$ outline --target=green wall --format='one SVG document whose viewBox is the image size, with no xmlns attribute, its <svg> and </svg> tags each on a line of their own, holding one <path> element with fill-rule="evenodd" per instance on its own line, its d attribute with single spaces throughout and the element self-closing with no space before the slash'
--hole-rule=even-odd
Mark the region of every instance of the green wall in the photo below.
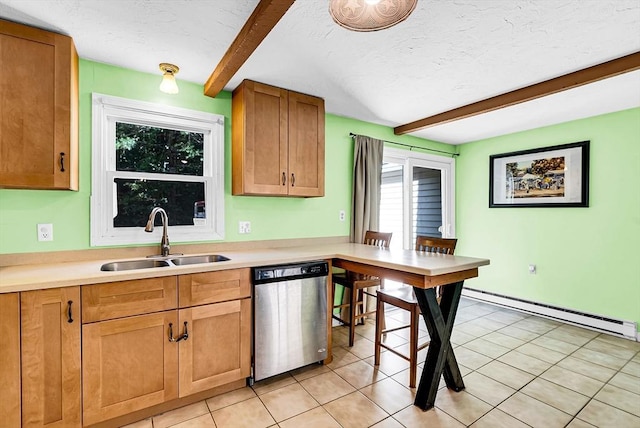
<svg viewBox="0 0 640 428">
<path fill-rule="evenodd" d="M 637 248 L 640 233 L 640 108 L 475 142 L 458 146 L 456 194 L 458 254 L 490 258 L 491 265 L 480 269 L 480 276 L 466 283 L 470 287 L 583 311 L 640 322 L 640 252 Z M 90 249 L 91 93 L 95 92 L 225 115 L 225 241 L 259 240 L 349 235 L 353 149 L 350 132 L 441 150 L 456 151 L 454 147 L 409 136 L 396 137 L 391 128 L 333 115 L 326 115 L 326 192 L 323 198 L 278 198 L 231 196 L 231 93 L 223 92 L 215 99 L 204 96 L 202 85 L 179 81 L 180 94 L 171 96 L 158 91 L 159 75 L 147 74 L 81 59 L 80 66 L 80 192 L 0 189 L 0 254 Z M 518 208 L 488 209 L 488 155 L 584 140 L 591 140 L 590 208 Z M 37 242 L 36 223 L 54 223 L 54 242 Z M 252 234 L 240 235 L 237 231 L 238 220 L 252 221 Z M 529 262 L 537 265 L 539 272 L 535 276 L 528 273 Z M 347 212 L 347 220 L 341 223 L 337 217 L 341 208 Z"/>
<path fill-rule="evenodd" d="M 80 66 L 80 192 L 0 189 L 0 254 L 90 249 L 91 140 L 91 96 L 93 92 L 221 114 L 225 117 L 225 241 L 261 240 L 349 235 L 349 217 L 351 201 L 353 143 L 348 133 L 353 132 L 378 138 L 445 150 L 454 150 L 451 146 L 408 136 L 396 137 L 390 128 L 332 115 L 326 115 L 326 169 L 325 198 L 286 198 L 231 196 L 231 93 L 223 92 L 214 99 L 203 95 L 203 86 L 179 80 L 180 93 L 176 95 L 163 94 L 158 90 L 161 74 L 148 74 L 81 59 Z M 37 242 L 36 227 L 37 223 L 54 223 L 54 242 Z M 240 220 L 252 222 L 252 234 L 238 235 L 237 225 Z M 347 213 L 347 221 L 339 222 L 339 212 L 343 208 Z"/>
<path fill-rule="evenodd" d="M 466 286 L 529 300 L 611 317 L 640 322 L 640 179 L 640 108 L 624 111 L 461 145 L 457 164 L 457 232 L 460 239 L 456 253 L 489 258 L 492 265 L 480 269 L 479 277 L 466 282 Z M 580 141 L 590 140 L 590 207 L 583 208 L 488 208 L 489 155 Z M 537 275 L 528 274 L 529 263 L 537 264 Z"/>
</svg>

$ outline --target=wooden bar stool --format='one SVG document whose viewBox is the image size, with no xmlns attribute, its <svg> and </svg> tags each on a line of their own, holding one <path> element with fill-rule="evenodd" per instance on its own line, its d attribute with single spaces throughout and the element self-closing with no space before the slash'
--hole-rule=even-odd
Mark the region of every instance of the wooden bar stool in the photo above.
<svg viewBox="0 0 640 428">
<path fill-rule="evenodd" d="M 374 365 L 379 365 L 381 348 L 386 349 L 410 362 L 409 387 L 415 389 L 417 370 L 417 355 L 419 351 L 427 347 L 430 342 L 418 344 L 420 310 L 412 286 L 403 286 L 397 289 L 389 290 L 378 290 L 377 297 L 375 348 Z M 458 239 L 427 237 L 429 236 L 417 236 L 415 247 L 416 251 L 439 253 L 452 255 Z M 388 329 L 384 329 L 384 307 L 385 303 L 410 312 L 410 321 L 408 325 Z M 406 328 L 410 328 L 409 355 L 405 355 L 382 342 L 382 335 Z"/>
<path fill-rule="evenodd" d="M 335 302 L 335 292 L 336 284 L 342 285 L 349 297 L 348 303 L 334 304 L 333 309 L 349 308 L 349 320 L 341 318 L 342 315 L 336 315 L 332 313 L 332 318 L 338 320 L 343 324 L 349 326 L 349 347 L 353 346 L 355 337 L 355 326 L 358 321 L 369 315 L 375 314 L 378 310 L 366 312 L 366 308 L 363 300 L 363 294 L 373 297 L 377 295 L 366 291 L 370 287 L 377 287 L 381 286 L 381 280 L 379 277 L 346 271 L 332 274 L 333 289 L 332 298 L 332 302 Z M 390 243 L 392 233 L 387 233 L 372 231 L 366 231 L 363 244 L 377 246 L 383 248 L 388 248 Z M 359 314 L 358 307 L 363 307 Z"/>
</svg>

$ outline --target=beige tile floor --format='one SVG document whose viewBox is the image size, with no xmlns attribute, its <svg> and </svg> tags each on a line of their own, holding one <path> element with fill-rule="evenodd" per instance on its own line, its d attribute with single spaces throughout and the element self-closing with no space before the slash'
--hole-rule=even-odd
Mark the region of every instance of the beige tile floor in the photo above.
<svg viewBox="0 0 640 428">
<path fill-rule="evenodd" d="M 434 409 L 425 412 L 412 405 L 415 389 L 408 389 L 408 363 L 389 352 L 383 353 L 380 367 L 373 367 L 374 325 L 372 321 L 357 327 L 355 346 L 348 348 L 345 327 L 334 327 L 334 361 L 328 365 L 313 365 L 256 383 L 252 388 L 247 387 L 132 424 L 127 428 L 272 427 L 291 428 L 372 427 L 381 428 L 404 427 L 463 427 L 486 428 L 509 427 L 578 428 L 593 427 L 640 428 L 640 343 L 467 299 L 462 299 L 452 337 L 454 349 L 467 389 L 458 393 L 449 391 L 442 381 Z M 388 340 L 401 349 L 407 342 L 404 331 L 389 334 Z M 387 312 L 387 325 L 404 321 L 405 312 L 397 310 Z M 426 350 L 419 357 L 424 361 Z M 421 334 L 427 335 L 423 324 Z"/>
</svg>

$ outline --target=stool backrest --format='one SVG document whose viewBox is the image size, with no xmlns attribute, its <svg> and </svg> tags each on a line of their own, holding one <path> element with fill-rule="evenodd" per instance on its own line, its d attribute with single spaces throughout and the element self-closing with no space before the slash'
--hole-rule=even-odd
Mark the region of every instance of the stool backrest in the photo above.
<svg viewBox="0 0 640 428">
<path fill-rule="evenodd" d="M 457 243 L 457 239 L 453 238 L 442 238 L 426 236 L 420 236 L 420 235 L 416 237 L 415 250 L 420 251 L 453 255 Z"/>
<path fill-rule="evenodd" d="M 392 238 L 392 233 L 388 233 L 373 231 L 366 231 L 363 244 L 370 245 L 381 247 L 384 248 L 388 248 L 390 244 L 391 236 Z"/>
</svg>

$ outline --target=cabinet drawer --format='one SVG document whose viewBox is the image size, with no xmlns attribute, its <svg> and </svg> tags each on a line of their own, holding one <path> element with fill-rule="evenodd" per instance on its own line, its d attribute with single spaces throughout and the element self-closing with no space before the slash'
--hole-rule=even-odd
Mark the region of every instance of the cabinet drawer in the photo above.
<svg viewBox="0 0 640 428">
<path fill-rule="evenodd" d="M 236 269 L 234 270 L 228 270 L 178 276 L 179 292 L 179 308 L 238 299 L 250 296 L 250 269 Z"/>
<path fill-rule="evenodd" d="M 175 276 L 165 277 L 82 286 L 82 322 L 86 323 L 155 312 L 177 308 L 177 284 Z"/>
</svg>

